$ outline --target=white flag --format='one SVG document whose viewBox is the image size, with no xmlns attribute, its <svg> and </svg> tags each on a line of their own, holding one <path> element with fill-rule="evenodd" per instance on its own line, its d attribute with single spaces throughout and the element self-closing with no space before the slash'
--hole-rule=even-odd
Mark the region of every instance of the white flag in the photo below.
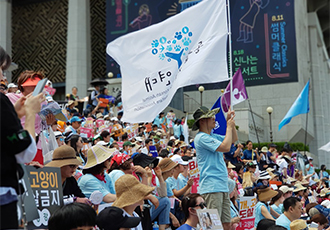
<svg viewBox="0 0 330 230">
<path fill-rule="evenodd" d="M 185 120 L 185 121 L 183 125 L 183 129 L 184 141 L 188 146 L 189 143 L 189 128 L 187 122 L 188 118 L 187 114 Z"/>
<path fill-rule="evenodd" d="M 227 23 L 226 0 L 205 0 L 189 8 L 181 13 L 170 18 L 162 22 L 121 37 L 108 44 L 107 48 L 107 52 L 120 66 L 122 77 L 122 98 L 124 113 L 122 120 L 133 123 L 152 121 L 170 102 L 177 89 L 188 85 L 206 83 L 214 83 L 228 80 L 227 59 Z"/>
</svg>

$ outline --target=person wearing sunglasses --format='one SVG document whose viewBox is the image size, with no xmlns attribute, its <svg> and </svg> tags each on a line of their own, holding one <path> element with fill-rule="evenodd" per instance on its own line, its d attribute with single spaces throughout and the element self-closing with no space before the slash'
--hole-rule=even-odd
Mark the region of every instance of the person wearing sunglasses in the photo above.
<svg viewBox="0 0 330 230">
<path fill-rule="evenodd" d="M 65 144 L 64 141 L 65 139 L 63 135 L 60 131 L 55 131 L 54 133 L 58 146 L 59 147 Z"/>
<path fill-rule="evenodd" d="M 204 209 L 206 208 L 206 204 L 203 198 L 200 194 L 196 193 L 192 194 L 189 194 L 185 196 L 182 200 L 182 209 L 184 213 L 185 217 L 185 223 L 176 230 L 186 230 L 197 229 L 197 224 L 199 224 L 199 218 L 198 220 L 197 210 L 200 209 Z"/>
<path fill-rule="evenodd" d="M 67 204 L 75 202 L 91 205 L 91 203 L 89 199 L 85 197 L 78 185 L 76 180 L 73 176 L 81 162 L 77 159 L 75 151 L 72 147 L 66 145 L 62 145 L 54 150 L 53 155 L 52 161 L 47 164 L 46 163 L 46 167 L 56 167 L 60 168 L 61 172 L 64 204 Z"/>
</svg>

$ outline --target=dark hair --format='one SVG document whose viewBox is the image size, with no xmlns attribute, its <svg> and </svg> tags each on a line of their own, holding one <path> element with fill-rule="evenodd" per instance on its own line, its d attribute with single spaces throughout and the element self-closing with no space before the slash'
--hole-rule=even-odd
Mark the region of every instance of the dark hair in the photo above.
<svg viewBox="0 0 330 230">
<path fill-rule="evenodd" d="M 109 148 L 115 148 L 115 145 L 119 145 L 117 144 L 119 143 L 115 142 L 111 144 Z"/>
<path fill-rule="evenodd" d="M 270 227 L 266 229 L 269 230 L 286 230 L 288 229 L 282 226 L 276 225 L 272 225 L 274 226 L 270 226 Z"/>
<path fill-rule="evenodd" d="M 107 131 L 105 130 L 103 131 L 102 131 L 100 135 L 104 141 L 104 137 L 105 138 L 111 134 Z"/>
<path fill-rule="evenodd" d="M 168 157 L 169 153 L 170 152 L 166 149 L 162 149 L 159 154 L 160 157 L 164 158 Z"/>
<path fill-rule="evenodd" d="M 321 165 L 321 169 L 323 172 L 326 168 L 326 166 L 325 165 Z"/>
<path fill-rule="evenodd" d="M 77 154 L 78 154 L 77 147 L 77 143 L 80 137 L 81 136 L 77 134 L 73 134 L 67 141 L 69 142 L 70 140 L 70 146 L 75 149 L 76 153 Z"/>
<path fill-rule="evenodd" d="M 119 170 L 127 170 L 131 168 L 131 163 L 134 161 L 132 160 L 134 159 L 130 158 L 120 165 L 116 164 L 118 163 L 114 161 L 111 166 L 109 170 L 108 169 L 108 173 L 109 173 L 114 170 L 116 169 Z"/>
<path fill-rule="evenodd" d="M 126 131 L 122 136 L 122 140 L 124 140 L 128 139 L 128 135 Z"/>
<path fill-rule="evenodd" d="M 149 142 L 152 142 L 152 139 L 149 139 L 149 138 L 145 140 L 145 144 L 149 144 Z"/>
<path fill-rule="evenodd" d="M 17 82 L 18 86 L 18 89 L 22 92 L 24 92 L 24 90 L 22 86 L 22 84 L 28 80 L 29 79 L 35 80 L 33 79 L 37 78 L 42 79 L 44 78 L 44 74 L 41 72 L 37 72 L 30 70 L 25 70 L 27 71 L 22 72 L 19 77 Z"/>
<path fill-rule="evenodd" d="M 309 224 L 313 222 L 317 223 L 321 225 L 328 224 L 328 220 L 327 219 L 323 214 L 319 213 L 314 215 L 313 215 L 310 220 L 307 220 L 308 225 Z"/>
<path fill-rule="evenodd" d="M 300 199 L 296 197 L 287 197 L 289 198 L 285 199 L 283 203 L 284 211 L 288 211 L 290 207 L 293 207 L 293 209 L 296 205 L 296 203 L 301 202 L 301 199 Z"/>
<path fill-rule="evenodd" d="M 251 140 L 247 140 L 245 145 L 247 145 L 251 142 L 252 144 L 252 141 Z"/>
<path fill-rule="evenodd" d="M 273 204 L 283 196 L 283 192 L 280 190 L 275 190 L 278 192 L 276 196 L 271 199 L 270 205 L 272 205 Z"/>
<path fill-rule="evenodd" d="M 263 219 L 261 220 L 260 220 L 258 224 L 257 223 L 257 227 L 256 230 L 265 230 L 272 226 L 276 225 L 275 220 L 267 219 Z"/>
<path fill-rule="evenodd" d="M 198 197 L 203 197 L 200 194 L 196 193 L 192 194 L 189 194 L 184 197 L 183 197 L 181 205 L 182 205 L 182 210 L 185 216 L 185 220 L 187 220 L 189 217 L 189 207 L 196 207 Z"/>
<path fill-rule="evenodd" d="M 173 147 L 174 143 L 174 141 L 173 140 L 169 140 L 167 144 L 167 146 Z"/>
<path fill-rule="evenodd" d="M 306 212 L 309 216 L 309 210 L 319 204 L 317 203 L 310 203 L 306 205 L 305 210 L 306 208 Z"/>
<path fill-rule="evenodd" d="M 11 58 L 7 52 L 0 46 L 0 68 L 2 68 L 4 70 L 8 69 L 11 64 Z"/>
<path fill-rule="evenodd" d="M 96 224 L 96 213 L 94 209 L 88 205 L 87 204 L 79 203 L 75 203 L 77 202 L 66 205 L 65 205 L 56 210 L 51 216 L 48 222 L 48 229 L 51 230 L 68 230 L 73 229 L 78 227 L 89 226 L 95 226 Z"/>
<path fill-rule="evenodd" d="M 88 174 L 97 175 L 103 173 L 106 168 L 106 165 L 105 167 L 104 163 L 105 162 L 101 163 L 90 168 L 86 169 L 84 169 L 82 170 L 83 174 Z"/>
<path fill-rule="evenodd" d="M 233 164 L 235 165 L 235 168 L 233 170 L 237 172 L 238 174 L 239 172 L 243 167 L 244 169 L 244 165 L 242 163 Z"/>
<path fill-rule="evenodd" d="M 157 124 L 153 124 L 152 127 L 152 128 L 157 127 L 158 129 L 158 125 Z"/>
</svg>

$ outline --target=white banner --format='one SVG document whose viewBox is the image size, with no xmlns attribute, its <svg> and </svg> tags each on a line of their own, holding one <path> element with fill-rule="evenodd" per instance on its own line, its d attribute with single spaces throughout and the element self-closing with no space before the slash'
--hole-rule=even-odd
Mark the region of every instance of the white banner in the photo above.
<svg viewBox="0 0 330 230">
<path fill-rule="evenodd" d="M 152 121 L 170 102 L 177 89 L 186 86 L 195 84 L 220 82 L 228 80 L 227 59 L 227 25 L 226 0 L 205 0 L 189 8 L 181 13 L 170 18 L 160 23 L 151 26 L 139 31 L 123 36 L 108 44 L 107 48 L 107 52 L 120 66 L 122 76 L 122 97 L 124 113 L 122 120 L 133 123 L 146 122 Z"/>
</svg>

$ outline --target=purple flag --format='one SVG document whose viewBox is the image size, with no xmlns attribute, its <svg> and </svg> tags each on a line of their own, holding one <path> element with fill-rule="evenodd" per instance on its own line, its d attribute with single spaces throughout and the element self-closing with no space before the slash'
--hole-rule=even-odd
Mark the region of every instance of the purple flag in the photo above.
<svg viewBox="0 0 330 230">
<path fill-rule="evenodd" d="M 231 104 L 230 87 L 230 82 L 229 82 L 223 95 L 221 98 L 221 104 L 224 112 L 228 112 L 229 107 L 240 103 L 248 99 L 248 97 L 245 86 L 241 71 L 241 69 L 239 68 L 234 75 L 232 79 L 233 83 L 233 90 L 232 92 L 234 96 L 233 97 L 233 101 Z"/>
</svg>

